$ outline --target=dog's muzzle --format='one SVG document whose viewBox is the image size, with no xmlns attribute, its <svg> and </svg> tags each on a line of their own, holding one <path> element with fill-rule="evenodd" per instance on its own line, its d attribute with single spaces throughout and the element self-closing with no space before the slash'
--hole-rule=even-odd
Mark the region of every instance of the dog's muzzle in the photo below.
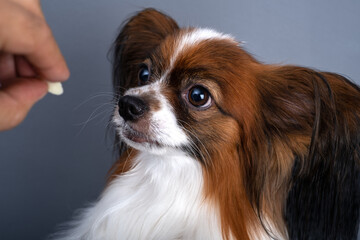
<svg viewBox="0 0 360 240">
<path fill-rule="evenodd" d="M 126 121 L 135 121 L 142 117 L 144 115 L 149 111 L 149 108 L 147 104 L 140 98 L 134 96 L 128 95 L 121 97 L 118 103 L 120 116 Z"/>
</svg>

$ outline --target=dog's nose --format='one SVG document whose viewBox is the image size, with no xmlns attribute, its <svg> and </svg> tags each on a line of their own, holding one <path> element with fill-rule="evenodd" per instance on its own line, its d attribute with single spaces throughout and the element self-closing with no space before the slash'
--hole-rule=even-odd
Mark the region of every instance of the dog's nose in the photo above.
<svg viewBox="0 0 360 240">
<path fill-rule="evenodd" d="M 133 96 L 127 95 L 125 96 L 120 98 L 118 105 L 119 107 L 119 113 L 122 118 L 126 121 L 133 121 L 138 119 L 146 113 L 149 109 L 148 105 L 141 99 L 137 97 Z"/>
</svg>

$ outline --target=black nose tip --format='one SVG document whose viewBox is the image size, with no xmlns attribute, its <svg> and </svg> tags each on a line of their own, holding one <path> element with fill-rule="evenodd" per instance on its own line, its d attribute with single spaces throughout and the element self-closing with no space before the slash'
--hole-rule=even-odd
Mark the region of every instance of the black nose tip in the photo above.
<svg viewBox="0 0 360 240">
<path fill-rule="evenodd" d="M 119 108 L 119 113 L 122 118 L 126 121 L 133 121 L 138 119 L 142 116 L 148 111 L 148 107 L 146 103 L 141 99 L 133 96 L 127 95 L 128 96 L 121 97 L 118 104 Z"/>
</svg>

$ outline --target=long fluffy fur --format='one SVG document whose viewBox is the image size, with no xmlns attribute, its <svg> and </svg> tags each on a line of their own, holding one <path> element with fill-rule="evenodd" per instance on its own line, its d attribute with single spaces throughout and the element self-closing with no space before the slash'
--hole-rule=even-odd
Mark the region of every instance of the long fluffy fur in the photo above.
<svg viewBox="0 0 360 240">
<path fill-rule="evenodd" d="M 224 239 L 258 239 L 262 238 L 287 239 L 356 239 L 359 223 L 360 183 L 360 91 L 359 87 L 340 75 L 294 66 L 265 65 L 259 62 L 240 47 L 230 36 L 218 34 L 207 30 L 200 32 L 217 37 L 196 42 L 190 39 L 197 33 L 195 29 L 180 29 L 173 19 L 153 9 L 146 9 L 128 20 L 124 25 L 114 44 L 114 89 L 116 102 L 127 90 L 138 86 L 139 64 L 149 57 L 158 68 L 171 67 L 168 74 L 169 82 L 163 93 L 173 108 L 179 125 L 188 133 L 191 144 L 176 149 L 195 161 L 193 167 L 200 167 L 202 198 L 210 207 L 206 208 L 211 216 L 218 214 L 218 218 L 209 222 L 202 219 L 199 233 L 187 235 L 188 227 L 176 237 L 202 239 L 205 224 L 215 224 L 221 230 L 213 232 Z M 182 83 L 193 76 L 203 79 L 212 79 L 212 91 L 216 107 L 200 113 L 187 110 L 179 99 L 177 91 Z M 133 149 L 121 144 L 119 149 L 122 156 L 112 169 L 107 192 L 143 165 L 133 153 Z M 178 39 L 185 39 L 193 44 L 182 52 L 176 50 Z M 176 58 L 168 58 L 169 52 L 175 52 Z M 167 174 L 159 170 L 158 174 Z"/>
<path fill-rule="evenodd" d="M 237 238 L 245 239 L 248 234 L 245 228 L 254 221 L 248 208 L 248 201 L 271 236 L 270 218 L 282 237 L 293 239 L 356 239 L 359 222 L 359 194 L 360 108 L 360 92 L 358 87 L 342 76 L 330 73 L 324 73 L 305 68 L 293 66 L 276 66 L 262 65 L 242 50 L 237 50 L 243 66 L 235 66 L 233 81 L 244 81 L 245 83 L 232 83 L 237 90 L 227 93 L 234 98 L 239 97 L 240 104 L 234 104 L 226 110 L 238 121 L 240 135 L 236 143 L 237 153 L 231 153 L 232 146 L 223 148 L 219 142 L 206 148 L 216 152 L 212 157 L 222 159 L 214 169 L 205 174 L 220 175 L 223 170 L 223 184 L 228 184 L 229 192 L 224 193 L 216 192 L 223 212 L 221 216 L 225 237 L 230 230 Z M 115 83 L 125 87 L 124 80 L 117 72 L 127 68 L 122 65 L 114 65 Z M 149 9 L 136 16 L 130 23 L 146 16 L 150 18 L 159 12 Z M 163 26 L 172 26 L 166 35 L 172 34 L 179 29 L 175 23 L 166 16 L 167 21 Z M 220 188 L 211 180 L 216 178 L 208 176 L 209 191 Z M 141 52 L 150 56 L 158 42 L 150 41 L 151 50 Z M 127 51 L 115 51 L 115 61 L 122 56 L 128 56 Z M 228 169 L 223 169 L 225 159 L 234 159 Z M 234 61 L 230 55 L 221 61 Z M 246 99 L 249 107 L 242 107 Z M 137 31 L 144 26 L 137 25 Z M 243 71 L 247 66 L 251 71 Z M 243 92 L 237 94 L 240 87 Z M 256 62 L 256 66 L 248 66 Z M 246 194 L 241 190 L 243 186 Z M 239 207 L 244 210 L 235 210 Z M 135 35 L 141 37 L 141 33 Z"/>
</svg>

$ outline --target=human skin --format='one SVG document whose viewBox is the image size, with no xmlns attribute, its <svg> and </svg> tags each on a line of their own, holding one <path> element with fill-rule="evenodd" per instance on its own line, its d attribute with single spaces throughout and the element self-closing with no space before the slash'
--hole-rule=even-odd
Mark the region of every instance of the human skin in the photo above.
<svg viewBox="0 0 360 240">
<path fill-rule="evenodd" d="M 43 15 L 40 4 L 40 0 L 0 0 L 0 131 L 7 130 L 13 128 L 22 122 L 33 105 L 47 94 L 47 81 L 54 82 L 62 82 L 69 78 L 69 71 L 63 56 Z"/>
</svg>

